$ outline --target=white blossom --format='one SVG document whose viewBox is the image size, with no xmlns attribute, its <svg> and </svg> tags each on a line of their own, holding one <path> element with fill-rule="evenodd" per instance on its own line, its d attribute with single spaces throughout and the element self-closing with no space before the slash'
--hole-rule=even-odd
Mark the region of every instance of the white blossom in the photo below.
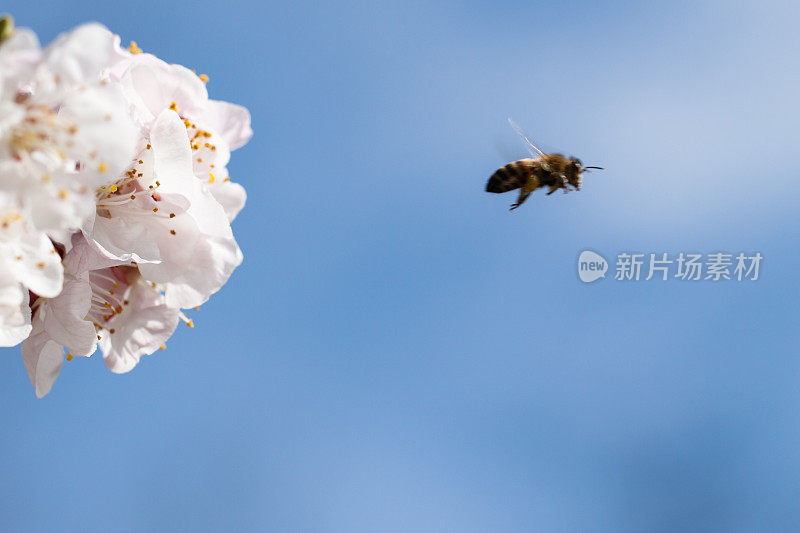
<svg viewBox="0 0 800 533">
<path fill-rule="evenodd" d="M 248 110 L 234 104 L 209 99 L 204 77 L 141 52 L 133 43 L 129 51 L 121 48 L 119 38 L 99 24 L 86 24 L 64 34 L 42 50 L 34 33 L 25 29 L 8 30 L 7 20 L 0 38 L 0 346 L 22 345 L 23 360 L 38 398 L 49 392 L 66 359 L 92 355 L 99 345 L 108 369 L 117 373 L 130 371 L 141 358 L 162 348 L 181 320 L 193 325 L 180 309 L 199 306 L 220 289 L 243 259 L 229 224 L 245 204 L 245 189 L 230 180 L 227 169 L 231 151 L 244 145 L 252 135 Z"/>
<path fill-rule="evenodd" d="M 190 142 L 193 170 L 198 179 L 206 183 L 210 192 L 224 208 L 230 220 L 234 219 L 245 203 L 246 195 L 242 187 L 230 180 L 226 166 L 230 158 L 230 152 L 244 145 L 252 135 L 249 113 L 246 108 L 230 103 L 209 99 L 205 85 L 201 78 L 181 65 L 171 65 L 149 54 L 130 55 L 128 61 L 118 63 L 112 73 L 112 77 L 119 79 L 133 108 L 134 119 L 146 130 L 151 129 L 159 115 L 167 108 L 177 112 L 184 122 Z"/>
</svg>

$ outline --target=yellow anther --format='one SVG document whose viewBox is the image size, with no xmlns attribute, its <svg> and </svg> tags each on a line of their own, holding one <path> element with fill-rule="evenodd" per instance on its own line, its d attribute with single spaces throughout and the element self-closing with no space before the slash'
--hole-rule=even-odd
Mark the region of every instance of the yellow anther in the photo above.
<svg viewBox="0 0 800 533">
<path fill-rule="evenodd" d="M 128 51 L 134 55 L 142 53 L 142 50 L 140 49 L 135 41 L 131 41 L 129 47 L 128 46 Z"/>
<path fill-rule="evenodd" d="M 188 327 L 193 328 L 194 326 L 194 324 L 192 320 L 190 318 L 186 323 Z"/>
<path fill-rule="evenodd" d="M 104 163 L 100 163 L 97 168 L 98 172 L 105 173 L 108 169 L 107 165 Z"/>
<path fill-rule="evenodd" d="M 68 191 L 65 189 L 61 189 L 59 192 L 59 196 L 62 200 L 67 198 L 68 194 Z"/>
<path fill-rule="evenodd" d="M 14 19 L 9 15 L 3 15 L 0 19 L 0 42 L 5 41 L 9 39 L 13 36 L 15 32 L 14 25 Z"/>
<path fill-rule="evenodd" d="M 118 189 L 116 185 L 112 185 L 109 187 L 109 191 L 112 192 L 112 193 L 117 191 Z"/>
<path fill-rule="evenodd" d="M 164 344 L 163 344 L 158 348 L 161 350 L 162 350 L 166 349 L 166 345 Z"/>
<path fill-rule="evenodd" d="M 209 77 L 205 74 L 201 74 L 199 77 L 202 82 L 206 83 L 209 81 Z"/>
<path fill-rule="evenodd" d="M 213 173 L 209 172 L 209 183 L 214 183 L 216 179 Z"/>
<path fill-rule="evenodd" d="M 66 355 L 66 359 L 67 361 L 71 361 L 75 358 L 74 357 L 71 353 L 68 352 Z"/>
</svg>

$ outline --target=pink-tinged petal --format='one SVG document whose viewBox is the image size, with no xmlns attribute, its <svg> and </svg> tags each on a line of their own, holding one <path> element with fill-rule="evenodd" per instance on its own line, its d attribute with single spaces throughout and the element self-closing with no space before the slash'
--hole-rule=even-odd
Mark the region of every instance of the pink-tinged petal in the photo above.
<svg viewBox="0 0 800 533">
<path fill-rule="evenodd" d="M 101 253 L 95 242 L 89 243 L 82 233 L 76 233 L 72 235 L 71 244 L 71 248 L 64 258 L 63 263 L 65 272 L 77 278 L 83 274 L 92 270 L 96 270 L 129 263 L 125 261 L 121 261 L 115 257 Z"/>
<path fill-rule="evenodd" d="M 35 325 L 32 333 L 22 344 L 21 350 L 24 364 L 38 399 L 48 394 L 59 373 L 63 363 L 63 350 L 61 346 L 49 338 L 42 325 Z"/>
<path fill-rule="evenodd" d="M 249 111 L 243 106 L 223 101 L 209 100 L 204 112 L 198 119 L 219 134 L 229 145 L 230 151 L 241 147 L 249 141 L 253 134 L 251 127 L 251 119 Z"/>
<path fill-rule="evenodd" d="M 179 320 L 179 311 L 165 306 L 164 296 L 144 283 L 139 283 L 130 294 L 130 304 L 124 312 L 109 323 L 109 327 L 114 326 L 115 332 L 102 335 L 100 345 L 106 365 L 113 373 L 125 373 L 134 368 L 142 356 L 152 354 L 169 339 L 177 327 Z"/>
<path fill-rule="evenodd" d="M 54 341 L 60 345 L 66 347 L 71 354 L 79 356 L 89 356 L 95 351 L 97 341 L 95 328 L 93 324 L 85 319 L 91 306 L 92 290 L 87 279 L 74 279 L 66 282 L 62 291 L 57 297 L 46 301 L 38 309 L 35 321 L 41 321 L 47 334 Z"/>
</svg>

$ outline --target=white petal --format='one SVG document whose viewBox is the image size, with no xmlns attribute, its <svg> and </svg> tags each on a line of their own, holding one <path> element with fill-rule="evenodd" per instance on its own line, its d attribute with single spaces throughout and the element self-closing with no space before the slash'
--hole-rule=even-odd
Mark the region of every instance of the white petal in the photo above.
<svg viewBox="0 0 800 533">
<path fill-rule="evenodd" d="M 174 272 L 169 281 L 164 283 L 166 302 L 170 307 L 185 308 L 196 307 L 204 303 L 226 283 L 235 268 L 242 262 L 243 256 L 236 242 L 231 239 L 219 239 L 211 238 L 204 241 L 194 249 L 193 265 L 192 269 L 185 269 L 181 272 Z M 168 265 L 151 265 L 155 269 Z"/>
<path fill-rule="evenodd" d="M 150 235 L 147 226 L 135 220 L 127 220 L 121 217 L 111 218 L 96 217 L 91 232 L 84 231 L 91 245 L 101 256 L 124 263 L 132 261 L 137 263 L 154 262 L 160 261 L 160 254 L 156 244 Z"/>
<path fill-rule="evenodd" d="M 31 312 L 28 303 L 28 291 L 15 282 L 7 285 L 0 286 L 0 347 L 14 346 L 25 340 L 31 332 Z"/>
<path fill-rule="evenodd" d="M 204 125 L 208 124 L 215 132 L 219 133 L 229 146 L 231 150 L 235 150 L 248 142 L 252 136 L 250 112 L 243 106 L 223 101 L 209 100 L 204 112 L 198 119 Z"/>
<path fill-rule="evenodd" d="M 228 220 L 223 209 L 205 189 L 203 185 L 193 174 L 191 149 L 185 127 L 176 113 L 167 109 L 160 114 L 153 127 L 151 134 L 151 142 L 155 160 L 155 174 L 162 184 L 160 190 L 167 194 L 171 193 L 184 196 L 189 200 L 192 214 L 201 232 L 207 235 L 230 238 L 232 234 Z"/>
<path fill-rule="evenodd" d="M 58 77 L 57 84 L 68 85 L 76 85 L 93 82 L 99 79 L 104 71 L 123 59 L 119 46 L 119 38 L 102 25 L 95 23 L 89 23 L 77 27 L 68 33 L 62 34 L 45 49 L 44 65 L 48 73 Z"/>
<path fill-rule="evenodd" d="M 162 111 L 169 108 L 174 101 L 179 111 L 185 116 L 195 116 L 200 114 L 204 108 L 208 97 L 205 85 L 193 72 L 180 65 L 171 65 L 149 54 L 140 54 L 129 60 L 127 70 L 120 79 L 129 101 L 133 104 L 135 117 L 144 125 L 149 126 Z"/>
<path fill-rule="evenodd" d="M 242 254 L 233 238 L 221 238 L 202 235 L 198 230 L 193 218 L 186 213 L 171 219 L 171 226 L 176 232 L 175 236 L 165 231 L 155 234 L 161 252 L 162 262 L 155 264 L 139 264 L 139 270 L 145 279 L 162 284 L 166 287 L 166 300 L 168 306 L 184 308 L 194 307 L 204 303 L 226 283 L 233 271 L 242 262 Z"/>
<path fill-rule="evenodd" d="M 78 127 L 73 139 L 74 147 L 69 151 L 72 158 L 81 161 L 83 166 L 81 173 L 85 185 L 93 189 L 107 182 L 113 182 L 119 174 L 129 166 L 135 153 L 140 132 L 128 114 L 128 106 L 121 88 L 115 84 L 97 84 L 69 92 L 61 104 L 60 114 L 71 118 Z"/>
<path fill-rule="evenodd" d="M 89 193 L 81 194 L 73 192 L 68 194 L 66 198 L 59 196 L 59 188 L 53 182 L 46 186 L 38 187 L 29 192 L 27 199 L 31 222 L 34 227 L 52 234 L 58 238 L 63 238 L 63 231 L 67 230 L 72 231 L 80 226 L 81 222 L 90 215 L 94 208 L 93 196 Z M 54 180 L 69 179 L 64 174 L 54 175 Z"/>
<path fill-rule="evenodd" d="M 212 185 L 207 188 L 223 208 L 229 221 L 232 222 L 244 206 L 246 201 L 246 194 L 245 190 L 240 184 L 229 181 L 224 181 Z"/>
<path fill-rule="evenodd" d="M 13 94 L 22 86 L 24 86 L 30 82 L 30 78 L 41 58 L 41 51 L 38 39 L 33 31 L 26 28 L 17 28 L 12 37 L 5 41 L 0 49 L 0 75 L 2 79 L 0 94 L 7 92 Z"/>
<path fill-rule="evenodd" d="M 38 295 L 45 297 L 54 297 L 60 292 L 63 282 L 63 270 L 60 258 L 48 237 L 31 231 L 23 230 L 19 239 L 14 242 L 0 242 L 0 251 L 8 260 L 8 269 L 10 276 L 17 280 Z"/>
</svg>

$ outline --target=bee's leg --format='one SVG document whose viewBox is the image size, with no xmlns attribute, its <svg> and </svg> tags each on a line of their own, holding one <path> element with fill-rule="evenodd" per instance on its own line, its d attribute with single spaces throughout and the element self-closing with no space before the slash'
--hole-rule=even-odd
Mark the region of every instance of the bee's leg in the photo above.
<svg viewBox="0 0 800 533">
<path fill-rule="evenodd" d="M 510 206 L 510 210 L 514 210 L 515 209 L 524 203 L 524 202 L 530 194 L 530 192 L 526 192 L 524 187 L 520 189 L 520 192 L 516 203 L 515 203 Z"/>
<path fill-rule="evenodd" d="M 549 192 L 545 194 L 549 195 L 553 194 L 557 190 L 563 188 L 568 193 L 568 189 L 567 187 L 568 183 L 564 174 L 560 174 L 555 182 L 549 186 L 550 188 Z"/>
</svg>

